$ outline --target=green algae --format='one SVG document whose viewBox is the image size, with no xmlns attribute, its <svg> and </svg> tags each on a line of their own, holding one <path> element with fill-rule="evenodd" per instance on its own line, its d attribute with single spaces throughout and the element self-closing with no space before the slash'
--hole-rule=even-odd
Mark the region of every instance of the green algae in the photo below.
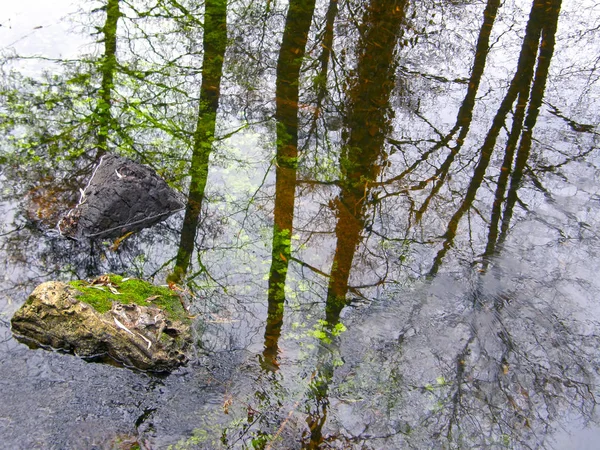
<svg viewBox="0 0 600 450">
<path fill-rule="evenodd" d="M 134 303 L 141 306 L 154 306 L 163 310 L 169 319 L 189 323 L 190 319 L 182 304 L 181 299 L 176 293 L 167 287 L 154 285 L 143 280 L 132 278 L 126 278 L 113 274 L 107 275 L 111 285 L 107 283 L 93 283 L 83 280 L 76 280 L 68 283 L 79 292 L 77 299 L 91 305 L 100 313 L 104 313 L 110 310 L 114 300 L 124 304 L 130 304 Z"/>
</svg>

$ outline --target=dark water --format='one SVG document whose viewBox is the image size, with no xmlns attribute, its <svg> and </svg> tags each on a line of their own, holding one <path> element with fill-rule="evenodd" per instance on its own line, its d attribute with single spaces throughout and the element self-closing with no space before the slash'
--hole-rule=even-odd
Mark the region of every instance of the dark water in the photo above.
<svg viewBox="0 0 600 450">
<path fill-rule="evenodd" d="M 406 0 L 265 2 L 109 2 L 69 15 L 70 28 L 53 22 L 36 31 L 16 32 L 16 21 L 2 19 L 3 59 L 0 93 L 0 253 L 0 448 L 143 448 L 148 449 L 289 448 L 593 448 L 598 436 L 595 408 L 599 379 L 599 209 L 599 6 L 592 1 L 524 0 L 494 1 Z M 12 339 L 9 319 L 39 282 L 92 277 L 109 271 L 163 283 L 174 280 L 194 298 L 196 353 L 193 362 L 166 378 L 84 361 L 73 355 L 30 349 Z M 65 240 L 54 228 L 58 219 L 76 204 L 97 159 L 111 151 L 149 165 L 188 198 L 186 210 L 121 242 Z M 47 28 L 77 31 L 79 35 L 47 32 Z"/>
</svg>

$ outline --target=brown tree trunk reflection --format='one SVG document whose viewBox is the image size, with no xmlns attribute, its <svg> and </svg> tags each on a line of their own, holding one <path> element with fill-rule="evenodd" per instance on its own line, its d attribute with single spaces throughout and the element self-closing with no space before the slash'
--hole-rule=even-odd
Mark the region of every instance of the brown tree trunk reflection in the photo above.
<svg viewBox="0 0 600 450">
<path fill-rule="evenodd" d="M 269 370 L 277 370 L 278 341 L 280 336 L 284 310 L 285 296 L 285 289 L 289 260 L 291 256 L 291 242 L 294 214 L 295 191 L 297 178 L 299 77 L 315 5 L 315 0 L 292 0 L 289 5 L 284 32 L 277 65 L 276 96 L 277 145 L 275 161 L 276 167 L 276 176 L 272 254 L 268 285 L 268 315 L 265 333 L 265 346 L 263 354 L 263 366 Z"/>
<path fill-rule="evenodd" d="M 339 322 L 340 314 L 346 303 L 349 278 L 355 253 L 361 239 L 374 181 L 378 178 L 386 156 L 384 144 L 390 129 L 391 115 L 389 101 L 391 93 L 395 85 L 395 51 L 405 17 L 407 0 L 373 0 L 365 9 L 362 22 L 360 26 L 361 36 L 358 47 L 358 60 L 355 79 L 350 81 L 345 118 L 344 144 L 340 158 L 341 178 L 339 183 L 340 191 L 336 200 L 337 216 L 336 229 L 336 246 L 329 281 L 326 305 L 326 333 L 329 344 L 319 348 L 319 362 L 310 383 L 312 405 L 308 405 L 308 415 L 306 421 L 309 430 L 302 448 L 319 449 L 324 440 L 322 430 L 327 419 L 329 386 L 333 377 L 337 350 L 336 326 Z"/>
<path fill-rule="evenodd" d="M 339 322 L 339 314 L 345 305 L 351 267 L 364 225 L 367 204 L 371 195 L 371 183 L 378 178 L 385 155 L 384 143 L 390 129 L 389 97 L 395 85 L 395 48 L 400 35 L 407 2 L 394 0 L 374 0 L 366 7 L 361 28 L 361 38 L 358 49 L 357 75 L 348 92 L 348 103 L 345 121 L 345 141 L 340 160 L 342 175 L 339 194 L 337 200 L 336 246 L 328 289 L 326 308 L 326 319 L 330 327 Z"/>
<path fill-rule="evenodd" d="M 319 347 L 318 363 L 317 368 L 312 375 L 309 385 L 309 392 L 308 397 L 312 404 L 308 409 L 308 414 L 306 420 L 308 428 L 301 448 L 313 450 L 319 449 L 324 441 L 322 429 L 327 419 L 329 401 L 328 396 L 329 386 L 333 378 L 334 372 L 334 359 L 339 351 L 335 342 L 333 345 L 328 348 L 323 346 Z"/>
<path fill-rule="evenodd" d="M 205 6 L 202 77 L 197 123 L 193 138 L 193 150 L 190 171 L 191 178 L 188 198 L 174 273 L 169 277 L 170 281 L 180 281 L 186 274 L 191 260 L 208 173 L 209 159 L 214 139 L 217 112 L 220 94 L 220 84 L 227 38 L 227 26 L 226 22 L 227 8 L 227 0 L 207 0 Z"/>
<path fill-rule="evenodd" d="M 445 240 L 435 259 L 429 274 L 431 277 L 437 273 L 447 252 L 453 245 L 458 226 L 464 214 L 471 208 L 477 192 L 483 180 L 493 153 L 497 139 L 506 122 L 506 118 L 516 100 L 522 95 L 527 95 L 531 87 L 542 28 L 546 19 L 546 12 L 549 0 L 534 0 L 525 33 L 516 71 L 505 96 L 493 120 L 492 125 L 480 150 L 480 156 L 469 185 L 460 206 L 449 221 L 445 234 Z M 517 107 L 513 123 L 513 127 L 507 143 L 507 151 L 511 151 L 510 147 L 514 144 L 514 135 L 518 136 L 520 128 L 519 109 L 524 107 L 522 98 Z"/>
<path fill-rule="evenodd" d="M 539 46 L 539 52 L 535 76 L 531 90 L 528 110 L 524 125 L 524 131 L 521 138 L 513 170 L 511 176 L 510 185 L 503 214 L 501 228 L 501 234 L 498 241 L 500 246 L 505 241 L 509 226 L 517 199 L 517 192 L 521 185 L 525 168 L 530 154 L 533 132 L 543 99 L 550 65 L 554 51 L 556 35 L 562 0 L 551 0 L 546 2 L 545 15 L 543 22 L 542 36 Z M 494 250 L 490 245 L 489 254 L 493 254 Z M 494 241 L 492 237 L 488 242 Z"/>
<path fill-rule="evenodd" d="M 322 52 L 318 59 L 319 63 L 319 71 L 315 79 L 316 97 L 316 101 L 313 118 L 313 126 L 309 134 L 315 132 L 317 127 L 316 120 L 321 114 L 324 100 L 327 93 L 327 78 L 330 60 L 333 44 L 335 19 L 338 12 L 338 0 L 330 0 L 326 14 L 321 46 Z"/>
</svg>

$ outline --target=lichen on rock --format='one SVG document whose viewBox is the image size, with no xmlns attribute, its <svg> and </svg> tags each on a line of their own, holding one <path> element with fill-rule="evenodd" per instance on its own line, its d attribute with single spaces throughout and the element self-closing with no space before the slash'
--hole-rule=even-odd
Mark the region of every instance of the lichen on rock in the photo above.
<svg viewBox="0 0 600 450">
<path fill-rule="evenodd" d="M 11 322 L 13 333 L 18 340 L 35 346 L 48 347 L 64 350 L 85 358 L 102 359 L 108 357 L 126 366 L 143 370 L 163 372 L 170 371 L 187 362 L 191 348 L 191 335 L 189 321 L 175 319 L 178 315 L 154 304 L 152 300 L 162 296 L 160 293 L 149 298 L 144 306 L 139 299 L 125 303 L 115 300 L 119 295 L 116 283 L 108 291 L 113 297 L 109 311 L 99 311 L 86 300 L 86 294 L 70 285 L 60 282 L 50 281 L 40 285 L 34 290 L 25 303 L 14 315 Z M 180 304 L 179 309 L 184 311 Z"/>
</svg>

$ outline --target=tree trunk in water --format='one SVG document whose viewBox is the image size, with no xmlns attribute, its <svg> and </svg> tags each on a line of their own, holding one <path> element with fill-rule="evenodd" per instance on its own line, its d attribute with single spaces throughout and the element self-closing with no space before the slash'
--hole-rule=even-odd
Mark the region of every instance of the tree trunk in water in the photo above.
<svg viewBox="0 0 600 450">
<path fill-rule="evenodd" d="M 97 107 L 98 127 L 97 137 L 98 151 L 98 158 L 108 151 L 108 138 L 112 125 L 111 107 L 112 101 L 112 90 L 114 86 L 114 76 L 117 64 L 116 54 L 117 48 L 117 30 L 118 20 L 121 15 L 119 7 L 119 0 L 108 0 L 106 7 L 107 14 L 105 23 L 102 29 L 104 45 L 104 54 L 100 68 L 102 78 L 101 82 L 100 97 Z"/>
<path fill-rule="evenodd" d="M 395 86 L 395 50 L 401 34 L 407 4 L 407 0 L 373 0 L 365 9 L 361 30 L 362 37 L 358 45 L 357 78 L 351 82 L 348 94 L 348 111 L 345 118 L 345 141 L 340 160 L 342 175 L 337 201 L 336 248 L 333 261 L 327 295 L 326 312 L 327 323 L 331 327 L 338 323 L 341 311 L 346 304 L 349 277 L 356 250 L 360 240 L 373 181 L 379 176 L 385 156 L 385 138 L 389 134 L 391 118 L 389 101 L 391 93 Z"/>
<path fill-rule="evenodd" d="M 272 246 L 272 257 L 268 285 L 268 315 L 265 333 L 265 348 L 263 354 L 265 367 L 272 370 L 277 368 L 277 348 L 283 320 L 285 297 L 285 289 L 289 260 L 291 256 L 291 241 L 293 224 L 298 152 L 298 108 L 300 72 L 305 53 L 305 49 L 315 6 L 315 0 L 292 0 L 289 5 L 284 32 L 277 65 L 276 98 L 277 142 L 276 157 L 276 181 Z"/>
<path fill-rule="evenodd" d="M 188 199 L 177 257 L 174 271 L 169 277 L 169 281 L 179 282 L 185 277 L 192 257 L 208 173 L 209 161 L 215 134 L 216 118 L 220 94 L 220 84 L 227 41 L 227 0 L 207 0 L 205 6 L 203 49 L 202 81 L 200 91 L 200 101 L 198 109 L 198 117 L 193 139 L 193 148 L 190 172 L 191 178 Z"/>
</svg>

